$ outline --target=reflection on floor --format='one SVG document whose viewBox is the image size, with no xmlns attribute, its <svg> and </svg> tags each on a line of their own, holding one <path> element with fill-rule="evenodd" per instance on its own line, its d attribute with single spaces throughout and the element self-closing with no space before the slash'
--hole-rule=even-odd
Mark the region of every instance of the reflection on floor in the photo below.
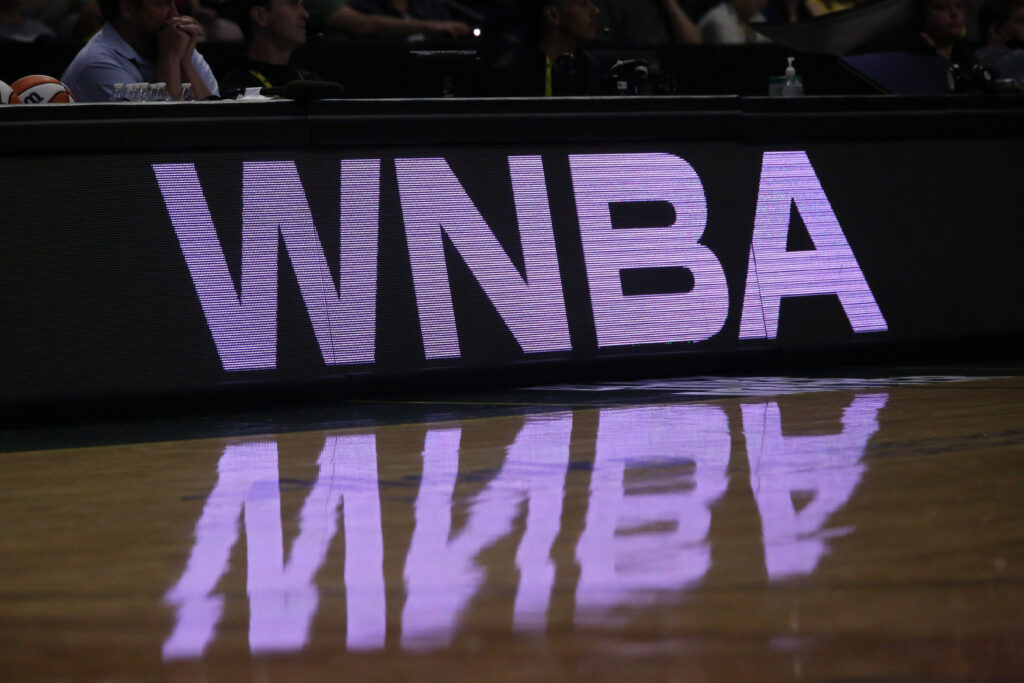
<svg viewBox="0 0 1024 683">
<path fill-rule="evenodd" d="M 319 473 L 300 512 L 299 531 L 284 561 L 277 441 L 261 439 L 227 444 L 218 464 L 218 478 L 195 529 L 195 543 L 183 574 L 166 595 L 177 611 L 176 626 L 162 649 L 167 658 L 200 656 L 215 635 L 224 600 L 213 593 L 239 535 L 239 517 L 245 520 L 250 621 L 249 640 L 253 652 L 300 650 L 306 645 L 318 601 L 317 576 L 343 519 L 348 648 L 384 648 L 387 630 L 387 599 L 377 443 L 372 429 L 327 437 L 318 461 Z M 708 532 L 714 503 L 726 492 L 733 437 L 725 410 L 711 403 L 599 409 L 585 524 L 574 553 L 580 570 L 574 600 L 579 621 L 602 620 L 618 607 L 659 601 L 702 580 L 711 565 Z M 461 530 L 452 529 L 461 451 L 475 448 L 458 424 L 427 429 L 415 510 L 415 525 L 404 568 L 405 601 L 401 617 L 401 644 L 413 649 L 447 646 L 457 629 L 460 615 L 486 578 L 475 558 L 513 532 L 521 506 L 526 505 L 525 526 L 514 557 L 518 575 L 513 612 L 515 631 L 544 630 L 556 572 L 550 551 L 559 533 L 574 433 L 573 412 L 526 417 L 508 448 L 500 469 L 468 502 L 468 518 Z M 849 397 L 833 434 L 785 437 L 777 401 L 742 405 L 742 432 L 750 465 L 751 483 L 763 527 L 764 556 L 770 580 L 811 573 L 827 549 L 827 539 L 852 529 L 828 529 L 827 521 L 853 494 L 863 470 L 862 456 L 888 394 L 870 393 Z"/>
<path fill-rule="evenodd" d="M 0 662 L 24 680 L 338 680 L 479 680 L 482 672 L 493 680 L 1016 680 L 1024 669 L 1024 401 L 1024 377 L 964 372 L 871 378 L 700 378 L 529 390 L 423 401 L 340 404 L 286 419 L 292 430 L 251 434 L 253 425 L 277 423 L 274 415 L 221 431 L 211 422 L 181 428 L 194 439 L 106 441 L 91 430 L 80 440 L 93 446 L 0 452 L 4 475 L 0 500 Z M 333 428 L 296 429 L 304 419 Z M 154 434 L 174 433 L 169 419 Z"/>
</svg>

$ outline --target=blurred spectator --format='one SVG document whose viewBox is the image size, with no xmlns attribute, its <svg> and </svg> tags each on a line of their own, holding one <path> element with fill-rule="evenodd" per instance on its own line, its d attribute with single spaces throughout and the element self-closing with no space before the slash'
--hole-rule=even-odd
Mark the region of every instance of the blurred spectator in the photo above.
<svg viewBox="0 0 1024 683">
<path fill-rule="evenodd" d="M 917 0 L 917 44 L 913 46 L 919 51 L 933 51 L 948 61 L 967 67 L 975 63 L 975 59 L 963 39 L 965 32 L 965 17 L 962 0 Z"/>
<path fill-rule="evenodd" d="M 30 43 L 42 39 L 51 39 L 55 37 L 55 32 L 44 23 L 25 14 L 23 10 L 23 0 L 0 0 L 0 41 Z"/>
<path fill-rule="evenodd" d="M 979 17 L 981 30 L 986 39 L 986 44 L 975 53 L 979 61 L 992 70 L 1000 77 L 1024 80 L 1024 0 L 991 0 L 981 8 Z"/>
<path fill-rule="evenodd" d="M 459 6 L 466 8 L 472 14 L 468 16 L 461 16 L 458 7 L 449 6 L 449 10 L 455 13 L 455 18 L 461 18 L 472 23 L 477 22 L 478 18 L 482 19 L 483 23 L 502 31 L 506 31 L 516 25 L 521 18 L 520 3 L 516 0 L 456 0 Z"/>
<path fill-rule="evenodd" d="M 311 0 L 307 4 L 314 27 L 337 31 L 349 37 L 361 39 L 388 38 L 405 38 L 409 39 L 431 36 L 438 36 L 457 39 L 469 36 L 471 28 L 463 22 L 419 16 L 421 14 L 435 16 L 438 7 L 445 10 L 438 0 L 397 0 L 357 6 L 356 0 Z M 368 11 L 360 7 L 369 7 L 380 11 Z"/>
<path fill-rule="evenodd" d="M 761 11 L 768 0 L 724 0 L 707 12 L 701 19 L 698 25 L 705 42 L 715 44 L 742 44 L 771 42 L 751 27 L 751 23 L 763 23 L 765 18 Z"/>
<path fill-rule="evenodd" d="M 78 12 L 82 3 L 78 0 L 25 0 L 21 4 L 25 15 L 41 21 L 55 30 L 67 16 Z"/>
<path fill-rule="evenodd" d="M 200 29 L 195 18 L 179 16 L 172 0 L 102 0 L 101 7 L 107 23 L 78 53 L 61 78 L 81 102 L 109 101 L 115 83 L 164 82 L 172 99 L 180 99 L 182 82 L 191 82 L 197 100 L 218 93 L 216 79 L 203 57 L 195 48 Z"/>
<path fill-rule="evenodd" d="M 102 15 L 96 0 L 24 0 L 23 11 L 25 15 L 43 22 L 55 32 L 58 40 L 79 43 L 83 43 L 102 27 L 103 23 Z"/>
<path fill-rule="evenodd" d="M 198 20 L 202 28 L 201 42 L 205 40 L 225 42 L 242 41 L 244 37 L 240 28 L 236 22 L 221 17 L 216 9 L 200 0 L 177 0 L 178 9 L 181 14 L 191 16 Z"/>
<path fill-rule="evenodd" d="M 352 7 L 366 14 L 388 16 L 399 18 L 411 18 L 441 21 L 451 21 L 451 15 L 442 0 L 351 0 Z"/>
<path fill-rule="evenodd" d="M 513 96 L 558 96 L 599 94 L 601 90 L 601 74 L 598 64 L 581 49 L 596 39 L 600 31 L 598 19 L 600 11 L 592 0 L 528 0 L 524 5 L 525 16 L 529 29 L 527 42 L 500 61 L 495 67 L 498 94 Z"/>
<path fill-rule="evenodd" d="M 540 3 L 539 23 L 540 27 L 539 38 L 539 46 L 550 62 L 560 55 L 574 53 L 585 45 L 595 41 L 601 28 L 598 22 L 600 10 L 592 0 L 547 0 Z"/>
<path fill-rule="evenodd" d="M 809 21 L 825 12 L 821 6 L 805 0 L 769 0 L 767 4 L 762 11 L 766 23 L 771 25 Z"/>
<path fill-rule="evenodd" d="M 660 45 L 673 43 L 696 44 L 702 41 L 701 34 L 678 0 L 595 0 L 603 18 L 607 33 L 604 37 L 615 44 L 649 45 Z"/>
<path fill-rule="evenodd" d="M 221 94 L 226 98 L 232 98 L 249 87 L 268 88 L 282 88 L 292 81 L 301 80 L 319 80 L 318 76 L 291 63 L 292 56 L 295 50 L 306 42 L 309 15 L 301 0 L 229 0 L 225 13 L 239 25 L 247 43 L 246 57 L 232 64 L 219 82 Z"/>
</svg>

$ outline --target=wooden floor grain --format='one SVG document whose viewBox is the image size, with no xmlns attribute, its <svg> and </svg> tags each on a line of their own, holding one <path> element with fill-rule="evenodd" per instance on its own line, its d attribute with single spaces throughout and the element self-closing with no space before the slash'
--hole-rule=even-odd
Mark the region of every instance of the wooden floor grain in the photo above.
<svg viewBox="0 0 1024 683">
<path fill-rule="evenodd" d="M 550 409 L 530 414 L 350 429 L 0 454 L 0 678 L 7 680 L 606 680 L 753 681 L 1024 680 L 1024 378 L 1010 377 L 740 398 L 700 398 L 671 403 Z"/>
</svg>

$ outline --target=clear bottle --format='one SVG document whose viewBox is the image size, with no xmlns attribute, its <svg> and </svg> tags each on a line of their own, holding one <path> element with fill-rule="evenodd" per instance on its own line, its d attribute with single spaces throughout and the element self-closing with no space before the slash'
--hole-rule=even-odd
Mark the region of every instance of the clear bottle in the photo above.
<svg viewBox="0 0 1024 683">
<path fill-rule="evenodd" d="M 782 89 L 781 95 L 787 97 L 802 96 L 804 93 L 802 79 L 796 73 L 795 67 L 793 65 L 795 57 L 787 57 L 788 66 L 785 71 L 785 80 Z"/>
<path fill-rule="evenodd" d="M 109 101 L 114 102 L 124 102 L 128 101 L 126 85 L 122 83 L 114 83 L 112 93 Z"/>
<path fill-rule="evenodd" d="M 162 82 L 158 82 L 149 85 L 150 92 L 150 101 L 155 102 L 166 102 L 171 100 L 170 95 L 167 89 L 166 83 Z"/>
<path fill-rule="evenodd" d="M 181 85 L 181 95 L 180 100 L 186 102 L 191 102 L 195 101 L 195 93 L 192 86 L 191 82 L 183 82 Z"/>
</svg>

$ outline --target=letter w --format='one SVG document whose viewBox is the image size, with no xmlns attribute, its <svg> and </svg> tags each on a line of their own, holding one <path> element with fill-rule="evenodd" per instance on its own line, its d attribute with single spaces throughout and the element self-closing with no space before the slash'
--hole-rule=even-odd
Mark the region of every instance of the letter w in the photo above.
<svg viewBox="0 0 1024 683">
<path fill-rule="evenodd" d="M 153 169 L 225 371 L 276 368 L 277 331 L 278 243 L 280 234 L 292 264 L 324 361 L 329 365 L 374 362 L 380 162 L 374 159 L 341 161 L 340 260 L 340 288 L 334 285 L 295 162 L 248 162 L 243 165 L 242 260 L 240 295 L 232 278 L 193 164 L 153 164 Z"/>
</svg>

